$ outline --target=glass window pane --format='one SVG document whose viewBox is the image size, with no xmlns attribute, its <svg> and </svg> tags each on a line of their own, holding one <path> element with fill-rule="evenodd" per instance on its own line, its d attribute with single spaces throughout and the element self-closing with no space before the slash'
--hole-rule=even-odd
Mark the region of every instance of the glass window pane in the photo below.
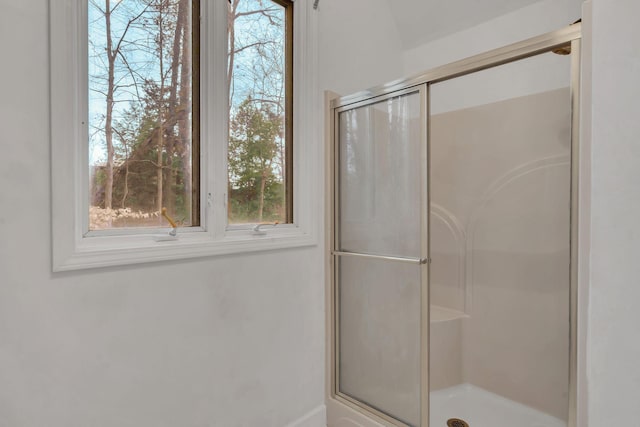
<svg viewBox="0 0 640 427">
<path fill-rule="evenodd" d="M 193 37 L 192 0 L 172 0 L 156 1 L 132 0 L 124 1 L 94 0 L 88 2 L 89 143 L 90 193 L 89 230 L 123 227 L 147 227 L 168 226 L 167 222 L 160 214 L 163 208 L 182 226 L 199 225 L 199 214 L 197 197 L 198 191 L 198 177 L 193 175 L 193 123 L 198 120 L 192 115 Z"/>
<path fill-rule="evenodd" d="M 228 38 L 229 42 L 228 61 L 229 116 L 228 185 L 228 220 L 229 224 L 271 222 L 292 222 L 291 191 L 292 187 L 291 150 L 292 126 L 291 120 L 292 84 L 291 66 L 292 46 L 292 35 L 290 29 L 293 5 L 291 1 L 245 0 L 230 0 L 229 5 Z"/>
</svg>

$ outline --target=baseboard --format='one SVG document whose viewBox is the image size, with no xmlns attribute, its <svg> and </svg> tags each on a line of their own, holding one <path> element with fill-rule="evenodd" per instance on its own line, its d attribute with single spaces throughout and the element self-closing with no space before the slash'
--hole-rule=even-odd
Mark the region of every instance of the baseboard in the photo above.
<svg viewBox="0 0 640 427">
<path fill-rule="evenodd" d="M 286 427 L 327 427 L 326 418 L 326 405 L 320 405 L 304 415 L 298 419 L 287 425 Z"/>
</svg>

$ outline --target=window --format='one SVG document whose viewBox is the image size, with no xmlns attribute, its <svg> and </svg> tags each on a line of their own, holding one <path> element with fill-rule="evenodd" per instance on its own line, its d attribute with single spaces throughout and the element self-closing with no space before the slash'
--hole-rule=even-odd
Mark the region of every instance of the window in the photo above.
<svg viewBox="0 0 640 427">
<path fill-rule="evenodd" d="M 317 223 L 314 208 L 321 154 L 315 135 L 317 100 L 315 62 L 315 18 L 307 1 L 275 0 L 50 0 L 53 262 L 55 271 L 307 245 L 315 243 Z M 172 228 L 161 212 L 165 211 L 178 222 L 177 237 L 169 234 Z M 277 227 L 255 228 L 261 222 L 278 223 Z"/>
<path fill-rule="evenodd" d="M 229 37 L 228 68 L 229 89 L 229 220 L 230 224 L 247 222 L 256 223 L 267 221 L 283 223 L 292 222 L 292 161 L 292 64 L 293 48 L 292 37 L 293 3 L 289 0 L 230 0 L 228 30 Z"/>
<path fill-rule="evenodd" d="M 88 126 L 89 162 L 89 232 L 104 229 L 148 227 L 157 227 L 168 221 L 161 214 L 163 208 L 183 226 L 200 226 L 199 197 L 199 175 L 193 173 L 199 161 L 198 116 L 199 108 L 194 108 L 193 86 L 197 87 L 199 52 L 193 49 L 193 35 L 199 33 L 198 13 L 193 14 L 192 0 L 88 0 Z"/>
</svg>

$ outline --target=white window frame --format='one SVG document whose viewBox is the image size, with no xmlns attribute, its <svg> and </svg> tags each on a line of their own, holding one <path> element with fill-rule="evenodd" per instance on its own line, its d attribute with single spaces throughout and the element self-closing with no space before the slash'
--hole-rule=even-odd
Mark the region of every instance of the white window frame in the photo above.
<svg viewBox="0 0 640 427">
<path fill-rule="evenodd" d="M 179 228 L 177 240 L 157 241 L 153 235 L 168 234 L 169 228 L 151 230 L 141 229 L 125 232 L 88 232 L 88 203 L 89 169 L 88 143 L 87 0 L 50 0 L 50 44 L 52 211 L 53 272 L 227 254 L 315 245 L 319 230 L 321 168 L 319 162 L 323 152 L 318 136 L 317 45 L 317 18 L 309 0 L 296 0 L 294 7 L 294 163 L 294 223 L 262 228 L 266 233 L 254 233 L 251 227 L 227 226 L 227 134 L 228 116 L 226 87 L 227 35 L 227 0 L 201 0 L 201 75 L 200 79 L 201 173 L 201 227 Z"/>
</svg>

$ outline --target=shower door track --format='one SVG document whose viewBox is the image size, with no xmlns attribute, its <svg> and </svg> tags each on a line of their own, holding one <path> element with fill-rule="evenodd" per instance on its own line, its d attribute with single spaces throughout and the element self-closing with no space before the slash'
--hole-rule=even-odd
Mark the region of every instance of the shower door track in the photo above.
<svg viewBox="0 0 640 427">
<path fill-rule="evenodd" d="M 327 358 L 329 372 L 327 378 L 327 402 L 342 405 L 358 414 L 385 426 L 410 427 L 382 412 L 339 391 L 338 361 L 338 310 L 339 296 L 336 290 L 335 268 L 337 259 L 342 256 L 366 257 L 383 260 L 419 264 L 427 270 L 430 262 L 428 235 L 423 238 L 421 258 L 408 258 L 339 251 L 336 247 L 338 200 L 339 190 L 337 186 L 336 167 L 338 137 L 336 124 L 339 111 L 370 103 L 394 95 L 420 91 L 423 96 L 422 104 L 427 113 L 422 125 L 426 130 L 425 135 L 429 133 L 428 118 L 429 85 L 531 57 L 560 48 L 571 48 L 571 155 L 570 262 L 570 330 L 568 427 L 577 427 L 577 320 L 578 232 L 579 124 L 581 46 L 582 30 L 580 22 L 564 28 L 429 70 L 423 73 L 353 94 L 332 99 L 328 106 L 329 142 L 327 146 L 328 169 L 327 202 L 327 286 L 327 323 L 328 327 Z M 421 399 L 421 427 L 429 427 L 429 365 L 428 361 L 429 345 L 429 297 L 424 295 L 421 299 L 421 336 L 423 340 L 421 354 L 426 354 L 427 358 L 422 360 L 420 385 Z M 422 206 L 428 206 L 429 193 L 427 188 L 421 192 Z M 429 171 L 425 169 L 421 178 L 430 185 L 428 178 Z M 426 231 L 428 228 L 428 212 L 420 216 L 427 218 Z M 430 142 L 427 136 L 426 151 L 427 156 Z"/>
</svg>

